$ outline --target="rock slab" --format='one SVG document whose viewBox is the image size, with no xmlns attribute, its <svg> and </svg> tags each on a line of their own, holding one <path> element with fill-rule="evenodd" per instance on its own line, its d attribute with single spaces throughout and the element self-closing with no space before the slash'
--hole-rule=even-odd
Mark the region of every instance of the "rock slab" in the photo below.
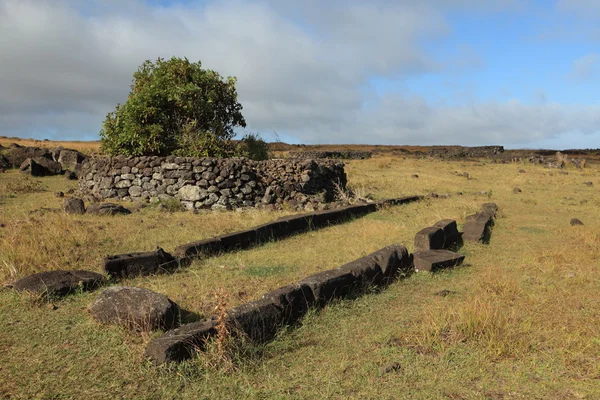
<svg viewBox="0 0 600 400">
<path fill-rule="evenodd" d="M 425 251 L 417 252 L 413 254 L 414 260 L 415 271 L 427 271 L 434 272 L 443 269 L 461 265 L 464 260 L 465 256 L 448 250 L 429 250 Z"/>
<path fill-rule="evenodd" d="M 56 270 L 52 271 L 46 271 L 34 274 L 23 278 L 12 284 L 12 288 L 19 291 L 26 291 L 43 294 L 62 296 L 66 295 L 77 290 L 82 290 L 87 291 L 95 288 L 105 282 L 105 277 L 98 273 L 82 270 L 75 270 L 71 271 L 63 270 Z"/>
<path fill-rule="evenodd" d="M 179 318 L 179 307 L 164 295 L 143 288 L 119 286 L 113 286 L 101 292 L 90 308 L 90 312 L 94 318 L 103 323 L 122 326 L 132 330 L 143 332 L 158 329 L 172 329 L 177 325 Z"/>
</svg>

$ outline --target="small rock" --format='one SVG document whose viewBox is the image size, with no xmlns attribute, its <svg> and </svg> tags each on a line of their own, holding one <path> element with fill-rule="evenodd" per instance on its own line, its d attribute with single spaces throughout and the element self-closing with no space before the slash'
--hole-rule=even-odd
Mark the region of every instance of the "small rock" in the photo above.
<svg viewBox="0 0 600 400">
<path fill-rule="evenodd" d="M 516 194 L 520 193 L 523 191 L 520 188 L 516 187 L 513 189 L 513 193 Z"/>
<path fill-rule="evenodd" d="M 68 198 L 64 200 L 63 205 L 63 211 L 68 214 L 84 214 L 86 210 L 85 211 L 84 201 L 78 198 Z"/>
<path fill-rule="evenodd" d="M 77 180 L 78 178 L 76 173 L 72 171 L 67 171 L 69 170 L 65 171 L 64 175 L 67 180 Z"/>
<path fill-rule="evenodd" d="M 59 192 L 55 192 L 55 197 L 59 198 L 63 198 L 65 196 L 64 192 L 60 191 Z"/>
<path fill-rule="evenodd" d="M 442 297 L 446 297 L 447 296 L 456 294 L 457 292 L 445 289 L 434 293 L 434 295 Z"/>
<path fill-rule="evenodd" d="M 527 172 L 523 169 L 521 169 L 520 168 L 519 173 L 525 173 Z"/>
<path fill-rule="evenodd" d="M 577 226 L 584 225 L 584 223 L 580 220 L 576 218 L 572 218 L 574 219 L 571 219 L 570 224 L 572 226 Z"/>
<path fill-rule="evenodd" d="M 462 176 L 468 178 L 470 177 L 469 173 L 465 172 L 463 172 Z"/>
<path fill-rule="evenodd" d="M 402 368 L 401 367 L 400 363 L 396 362 L 393 362 L 380 367 L 379 372 L 381 375 L 389 373 L 398 371 Z"/>
<path fill-rule="evenodd" d="M 419 175 L 418 174 L 414 174 L 410 177 L 415 178 L 419 178 Z"/>
<path fill-rule="evenodd" d="M 588 186 L 593 186 L 593 182 L 589 181 L 584 182 L 584 184 Z"/>
<path fill-rule="evenodd" d="M 116 215 L 120 214 L 124 215 L 131 214 L 130 210 L 120 205 L 112 203 L 100 203 L 98 204 L 93 204 L 88 206 L 86 213 L 90 214 L 99 215 Z"/>
</svg>

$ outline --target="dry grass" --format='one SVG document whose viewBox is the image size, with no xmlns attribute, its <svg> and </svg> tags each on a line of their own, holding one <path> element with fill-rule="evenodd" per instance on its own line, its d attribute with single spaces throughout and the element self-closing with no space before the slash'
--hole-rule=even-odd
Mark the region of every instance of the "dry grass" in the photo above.
<svg viewBox="0 0 600 400">
<path fill-rule="evenodd" d="M 99 153 L 100 149 L 100 141 L 55 141 L 31 139 L 24 139 L 13 137 L 0 137 L 0 145 L 5 146 L 5 147 L 13 143 L 19 144 L 19 145 L 31 147 L 50 148 L 62 147 L 77 150 L 85 154 Z"/>
<path fill-rule="evenodd" d="M 433 199 L 383 210 L 360 219 L 248 250 L 204 259 L 175 274 L 127 280 L 124 284 L 145 287 L 166 294 L 191 314 L 190 319 L 211 315 L 221 300 L 215 299 L 214 288 L 222 288 L 230 307 L 256 298 L 265 292 L 318 271 L 338 266 L 392 243 L 403 243 L 411 250 L 415 232 L 443 218 L 456 218 L 460 224 L 484 202 L 494 201 L 501 207 L 490 245 L 467 245 L 460 251 L 467 255 L 466 266 L 434 275 L 418 274 L 390 286 L 387 290 L 352 301 L 339 302 L 306 317 L 302 326 L 283 333 L 277 340 L 261 348 L 246 350 L 248 363 L 240 362 L 234 371 L 216 367 L 202 357 L 171 368 L 153 368 L 141 363 L 145 339 L 122 329 L 98 325 L 84 311 L 96 294 L 80 294 L 61 301 L 53 312 L 10 291 L 0 292 L 0 349 L 0 394 L 16 398 L 103 398 L 107 396 L 129 398 L 283 398 L 532 399 L 599 398 L 600 352 L 600 279 L 598 274 L 600 242 L 597 187 L 584 185 L 583 181 L 596 181 L 600 175 L 596 164 L 583 170 L 567 169 L 569 175 L 527 164 L 466 163 L 381 157 L 346 163 L 351 188 L 379 199 L 411 194 L 452 194 L 448 199 Z M 52 197 L 54 191 L 68 189 L 69 182 L 59 178 L 43 178 L 44 193 L 17 193 L 2 200 L 0 215 L 0 275 L 2 281 L 44 269 L 65 268 L 99 269 L 101 257 L 110 253 L 149 250 L 159 244 L 168 251 L 181 243 L 247 227 L 282 216 L 264 212 L 204 214 L 166 213 L 148 207 L 129 216 L 109 218 L 28 212 L 41 207 L 58 207 L 63 200 Z M 22 181 L 23 176 L 12 172 L 0 175 L 0 188 Z M 401 368 L 387 375 L 378 372 L 381 365 L 397 362 Z M 568 226 L 573 216 L 581 219 L 585 226 Z M 444 289 L 453 292 L 444 297 L 435 294 Z M 467 171 L 472 179 L 456 174 Z M 524 191 L 513 195 L 515 185 Z"/>
</svg>

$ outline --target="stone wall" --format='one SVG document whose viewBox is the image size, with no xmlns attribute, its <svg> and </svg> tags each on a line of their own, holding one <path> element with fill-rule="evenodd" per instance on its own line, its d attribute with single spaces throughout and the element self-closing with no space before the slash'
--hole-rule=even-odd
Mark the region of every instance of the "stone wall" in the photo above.
<svg viewBox="0 0 600 400">
<path fill-rule="evenodd" d="M 187 209 L 225 209 L 287 203 L 291 208 L 301 208 L 333 200 L 337 185 L 344 190 L 346 183 L 346 176 L 343 163 L 330 160 L 278 160 L 254 161 L 243 158 L 220 159 L 212 158 L 157 157 L 116 157 L 92 157 L 83 163 L 80 176 L 80 191 L 85 194 L 90 194 L 103 199 L 141 200 L 178 198 Z"/>
<path fill-rule="evenodd" d="M 309 159 L 366 159 L 371 158 L 373 152 L 365 151 L 355 151 L 350 150 L 346 151 L 293 151 L 288 153 L 288 158 Z"/>
<path fill-rule="evenodd" d="M 483 158 L 496 156 L 504 152 L 504 146 L 483 146 L 473 147 L 451 146 L 443 146 L 441 147 L 434 147 L 429 151 L 429 155 L 446 159 L 469 158 Z"/>
</svg>

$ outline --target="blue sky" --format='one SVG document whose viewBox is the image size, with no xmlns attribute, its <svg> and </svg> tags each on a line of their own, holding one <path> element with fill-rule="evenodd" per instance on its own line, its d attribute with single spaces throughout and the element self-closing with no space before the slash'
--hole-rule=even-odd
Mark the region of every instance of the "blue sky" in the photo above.
<svg viewBox="0 0 600 400">
<path fill-rule="evenodd" d="M 125 0 L 0 0 L 0 36 L 9 39 L 0 42 L 0 135 L 57 139 L 96 140 L 106 113 L 125 100 L 133 71 L 146 59 L 176 56 L 202 61 L 204 66 L 238 78 L 238 91 L 248 125 L 244 132 L 260 133 L 263 137 L 297 143 L 331 143 L 504 145 L 508 147 L 600 148 L 600 2 L 588 0 L 526 1 L 506 0 L 398 0 L 346 1 L 238 0 Z"/>
</svg>

